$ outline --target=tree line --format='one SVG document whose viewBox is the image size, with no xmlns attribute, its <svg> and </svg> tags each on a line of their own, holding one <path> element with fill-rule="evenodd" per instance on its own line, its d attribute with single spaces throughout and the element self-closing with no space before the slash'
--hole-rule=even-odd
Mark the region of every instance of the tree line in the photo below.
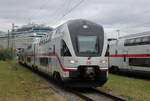
<svg viewBox="0 0 150 101">
<path fill-rule="evenodd" d="M 13 58 L 14 52 L 9 48 L 3 48 L 1 45 L 0 48 L 0 60 L 5 60 L 3 61 L 8 60 L 14 59 Z"/>
</svg>

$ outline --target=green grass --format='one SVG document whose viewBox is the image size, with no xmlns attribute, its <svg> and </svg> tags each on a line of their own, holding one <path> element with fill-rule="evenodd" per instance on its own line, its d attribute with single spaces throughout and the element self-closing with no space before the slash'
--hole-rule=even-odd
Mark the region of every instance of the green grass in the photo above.
<svg viewBox="0 0 150 101">
<path fill-rule="evenodd" d="M 132 78 L 126 77 L 110 74 L 109 77 L 109 79 L 107 83 L 102 87 L 99 89 L 103 89 L 119 95 L 123 97 L 127 98 L 131 101 L 150 101 L 150 81 L 146 80 Z"/>
<path fill-rule="evenodd" d="M 46 81 L 39 77 L 35 74 L 28 70 L 29 69 L 24 68 L 18 64 L 17 64 L 14 62 L 10 61 L 8 62 L 0 61 L 0 101 L 58 101 L 58 96 L 53 90 L 49 88 L 45 88 Z M 17 69 L 17 70 L 12 69 L 11 67 L 12 65 L 18 68 Z"/>
<path fill-rule="evenodd" d="M 46 83 L 46 81 L 39 77 L 38 76 L 27 69 L 12 61 L 0 61 L 0 101 L 59 101 L 57 100 L 62 101 L 61 97 L 56 94 L 52 89 L 45 89 L 44 87 Z M 102 87 L 99 88 L 102 89 L 109 91 L 113 93 L 129 99 L 131 101 L 150 101 L 150 81 L 147 80 L 137 79 L 126 77 L 111 74 L 110 73 L 108 82 Z M 11 66 L 16 66 L 17 68 L 17 70 L 12 69 Z"/>
</svg>

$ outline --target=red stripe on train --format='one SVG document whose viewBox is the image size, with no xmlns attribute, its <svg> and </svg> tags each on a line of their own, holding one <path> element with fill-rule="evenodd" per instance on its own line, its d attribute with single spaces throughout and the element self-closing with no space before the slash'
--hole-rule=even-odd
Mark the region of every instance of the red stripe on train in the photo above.
<svg viewBox="0 0 150 101">
<path fill-rule="evenodd" d="M 112 54 L 110 55 L 108 56 L 110 57 L 150 57 L 150 54 Z"/>
<path fill-rule="evenodd" d="M 61 68 L 62 68 L 62 70 L 66 72 L 67 71 L 71 71 L 75 69 L 72 69 L 64 68 L 64 66 L 63 66 L 59 57 L 57 53 L 40 53 L 42 54 L 38 54 L 28 55 L 29 56 L 55 56 L 57 59 Z"/>
</svg>

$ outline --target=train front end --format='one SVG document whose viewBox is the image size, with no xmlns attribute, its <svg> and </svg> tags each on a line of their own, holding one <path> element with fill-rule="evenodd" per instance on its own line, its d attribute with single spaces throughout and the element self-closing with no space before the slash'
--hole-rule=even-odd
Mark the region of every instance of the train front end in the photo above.
<svg viewBox="0 0 150 101">
<path fill-rule="evenodd" d="M 105 58 L 106 49 L 107 45 L 106 38 L 104 34 L 103 27 L 90 21 L 84 20 L 78 19 L 80 20 L 72 20 L 67 23 L 68 28 L 68 32 L 64 37 L 61 53 L 63 62 L 64 69 L 63 76 L 63 82 L 64 80 L 67 84 L 67 85 L 75 87 L 94 87 L 101 86 L 107 81 L 108 69 L 108 61 L 106 56 Z"/>
</svg>

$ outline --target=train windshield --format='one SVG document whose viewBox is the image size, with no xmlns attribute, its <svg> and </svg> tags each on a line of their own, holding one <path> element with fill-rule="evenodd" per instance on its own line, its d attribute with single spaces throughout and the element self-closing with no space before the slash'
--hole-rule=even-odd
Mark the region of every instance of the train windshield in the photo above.
<svg viewBox="0 0 150 101">
<path fill-rule="evenodd" d="M 83 36 L 79 35 L 77 39 L 78 41 L 78 52 L 81 53 L 86 53 L 93 54 L 98 53 L 98 45 L 97 36 Z"/>
<path fill-rule="evenodd" d="M 91 57 L 96 57 L 101 56 L 103 50 L 104 40 L 104 36 L 103 27 L 101 26 L 86 20 L 71 20 L 73 21 L 69 21 L 68 24 L 69 34 L 70 34 L 73 47 L 74 51 L 76 56 Z"/>
</svg>

